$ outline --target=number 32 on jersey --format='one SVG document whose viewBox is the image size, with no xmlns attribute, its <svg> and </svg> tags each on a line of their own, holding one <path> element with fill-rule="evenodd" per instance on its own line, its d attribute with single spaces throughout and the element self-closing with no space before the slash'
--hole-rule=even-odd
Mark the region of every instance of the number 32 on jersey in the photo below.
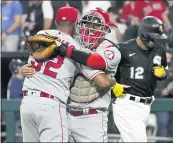
<svg viewBox="0 0 173 143">
<path fill-rule="evenodd" d="M 31 67 L 35 69 L 35 71 L 39 72 L 43 67 L 43 74 L 44 74 L 51 77 L 56 78 L 57 74 L 57 72 L 53 71 L 61 67 L 63 63 L 64 59 L 63 57 L 57 56 L 57 57 L 53 59 L 46 62 L 38 62 L 38 63 L 35 61 L 31 61 L 32 66 Z"/>
</svg>

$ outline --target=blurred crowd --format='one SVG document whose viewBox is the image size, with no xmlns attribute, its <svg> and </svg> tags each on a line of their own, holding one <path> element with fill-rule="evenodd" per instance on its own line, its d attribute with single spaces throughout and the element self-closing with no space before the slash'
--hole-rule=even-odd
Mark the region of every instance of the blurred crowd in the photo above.
<svg viewBox="0 0 173 143">
<path fill-rule="evenodd" d="M 73 6 L 79 10 L 80 14 L 79 16 L 88 11 L 97 7 L 101 7 L 108 12 L 113 23 L 117 24 L 118 29 L 112 28 L 107 38 L 111 40 L 115 43 L 128 40 L 128 39 L 135 38 L 137 35 L 138 24 L 143 17 L 150 15 L 155 16 L 163 21 L 165 25 L 166 32 L 169 37 L 168 41 L 172 48 L 173 42 L 171 40 L 173 37 L 172 27 L 173 23 L 173 12 L 172 1 L 160 0 L 144 0 L 136 1 L 138 0 L 126 1 L 84 1 L 80 0 L 76 1 L 61 1 L 55 0 L 49 1 L 37 0 L 25 1 L 19 0 L 21 1 L 15 1 L 9 0 L 7 1 L 2 1 L 1 6 L 2 4 L 2 30 L 1 34 L 2 46 L 2 51 L 21 51 L 25 50 L 24 44 L 24 40 L 26 36 L 32 35 L 41 30 L 52 29 L 56 28 L 55 22 L 55 16 L 56 10 L 60 7 L 67 5 Z"/>
<path fill-rule="evenodd" d="M 157 87 L 155 91 L 155 97 L 162 98 L 173 98 L 173 5 L 173 1 L 159 0 L 144 0 L 136 1 L 138 0 L 124 1 L 87 1 L 89 0 L 81 1 L 61 1 L 54 0 L 50 1 L 37 0 L 23 1 L 16 1 L 9 0 L 1 2 L 2 8 L 2 29 L 1 31 L 2 51 L 8 52 L 19 51 L 25 51 L 24 40 L 27 36 L 32 35 L 39 31 L 39 30 L 54 29 L 56 28 L 55 22 L 55 14 L 57 9 L 63 6 L 68 5 L 75 7 L 79 10 L 80 16 L 88 11 L 97 7 L 101 7 L 109 13 L 111 22 L 115 23 L 118 27 L 117 29 L 111 28 L 111 32 L 107 36 L 106 38 L 116 43 L 129 40 L 129 39 L 136 38 L 138 33 L 138 26 L 141 19 L 149 15 L 154 16 L 158 18 L 163 21 L 165 28 L 166 33 L 169 37 L 165 44 L 166 53 L 167 59 L 168 64 L 167 77 L 164 81 L 158 82 Z M 20 68 L 24 63 L 18 59 L 13 59 L 9 66 L 12 76 L 9 81 L 7 93 L 7 99 L 22 98 L 22 92 L 21 90 L 23 82 L 23 78 L 20 72 Z M 168 136 L 173 136 L 173 112 L 158 112 L 151 115 L 151 124 L 156 128 L 152 130 L 155 135 L 167 137 Z M 115 132 L 116 129 L 110 120 L 108 132 Z M 109 118 L 113 118 L 111 114 L 109 114 Z"/>
</svg>

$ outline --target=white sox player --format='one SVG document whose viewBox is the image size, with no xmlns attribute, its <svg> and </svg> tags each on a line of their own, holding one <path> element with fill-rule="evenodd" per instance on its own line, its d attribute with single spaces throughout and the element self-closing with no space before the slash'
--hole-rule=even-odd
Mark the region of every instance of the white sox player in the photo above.
<svg viewBox="0 0 173 143">
<path fill-rule="evenodd" d="M 121 61 L 118 68 L 116 76 L 117 81 L 123 84 L 127 84 L 131 86 L 128 90 L 125 90 L 125 96 L 122 98 L 118 98 L 115 100 L 115 104 L 113 104 L 113 111 L 114 121 L 121 135 L 121 142 L 147 142 L 147 138 L 146 129 L 147 121 L 150 114 L 150 109 L 152 104 L 154 100 L 154 95 L 153 97 L 155 87 L 158 80 L 162 80 L 166 78 L 166 74 L 165 69 L 167 65 L 166 58 L 165 50 L 164 49 L 159 41 L 167 38 L 163 30 L 163 23 L 157 18 L 152 16 L 148 16 L 143 18 L 139 25 L 138 36 L 136 39 L 132 39 L 128 41 L 118 44 L 120 48 L 119 49 L 122 55 Z"/>
</svg>

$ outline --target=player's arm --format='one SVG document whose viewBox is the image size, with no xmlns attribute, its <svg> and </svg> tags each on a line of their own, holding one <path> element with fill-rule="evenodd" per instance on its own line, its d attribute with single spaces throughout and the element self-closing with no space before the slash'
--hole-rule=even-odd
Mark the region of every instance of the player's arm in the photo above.
<svg viewBox="0 0 173 143">
<path fill-rule="evenodd" d="M 91 80 L 93 80 L 100 88 L 109 89 L 111 88 L 112 89 L 115 96 L 117 97 L 121 97 L 125 95 L 124 92 L 124 88 L 128 88 L 130 86 L 118 84 L 116 81 L 116 80 L 110 78 L 109 75 L 105 74 L 103 71 L 95 70 L 90 70 L 90 71 L 86 69 L 86 66 L 85 69 L 83 73 L 85 76 Z M 117 67 L 118 67 L 121 57 L 121 55 L 119 51 L 114 47 L 110 47 L 109 50 L 105 50 L 101 51 L 100 52 L 99 54 L 103 56 L 107 64 L 107 70 L 110 71 L 115 72 Z"/>
<path fill-rule="evenodd" d="M 124 92 L 124 88 L 128 88 L 130 86 L 119 84 L 117 83 L 115 79 L 109 78 L 111 77 L 104 72 L 99 70 L 94 70 L 89 68 L 85 66 L 82 66 L 82 72 L 84 75 L 86 77 L 91 80 L 95 82 L 98 87 L 107 91 L 111 89 L 112 89 L 115 96 L 118 97 L 123 97 L 125 95 Z"/>
<path fill-rule="evenodd" d="M 26 64 L 21 67 L 21 72 L 24 77 L 31 77 L 33 74 L 35 70 L 35 69 L 31 67 L 31 64 Z"/>
<path fill-rule="evenodd" d="M 103 89 L 107 88 L 109 89 L 114 85 L 116 84 L 116 81 L 110 78 L 109 75 L 107 75 L 104 71 L 98 70 L 94 70 L 90 68 L 85 66 L 81 66 L 81 71 L 85 77 L 89 79 L 90 80 L 94 81 L 98 87 Z"/>
<path fill-rule="evenodd" d="M 120 45 L 116 47 L 113 46 L 108 48 L 107 48 L 102 51 L 99 51 L 99 54 L 102 55 L 102 58 L 103 56 L 106 62 L 107 63 L 106 68 L 108 71 L 116 72 L 117 69 L 121 60 L 121 54 L 120 50 L 118 50 L 119 47 L 120 47 Z M 124 90 L 125 88 L 129 88 L 130 86 L 117 83 L 116 81 L 112 81 L 108 79 L 110 84 L 113 84 L 111 89 L 112 89 L 113 92 L 116 97 L 121 97 L 125 96 Z"/>
<path fill-rule="evenodd" d="M 116 84 L 116 81 L 110 78 L 107 74 L 103 73 L 101 73 L 97 75 L 92 79 L 97 85 L 98 86 L 101 88 L 105 89 L 109 89 L 114 85 Z"/>
<path fill-rule="evenodd" d="M 100 88 L 110 88 L 116 84 L 116 81 L 112 79 L 106 74 L 105 73 L 105 72 L 98 70 L 93 70 L 84 66 L 82 66 L 82 72 L 85 76 L 85 77 L 89 78 L 89 79 L 94 81 Z M 121 58 L 121 55 L 118 49 L 117 48 L 112 46 L 112 47 L 105 48 L 104 50 L 100 50 L 98 53 L 98 55 L 100 55 L 104 60 L 106 64 L 106 66 L 105 64 L 107 70 L 110 71 L 115 72 L 117 68 Z"/>
<path fill-rule="evenodd" d="M 75 48 L 70 47 L 66 46 L 68 45 L 62 44 L 56 48 L 56 53 L 62 56 L 66 56 L 79 63 L 86 66 L 94 69 L 105 70 L 110 67 L 112 68 L 113 67 L 118 65 L 120 61 L 121 57 L 121 55 L 117 48 L 119 48 L 118 46 L 116 47 L 112 46 L 111 48 L 110 45 L 103 50 L 98 53 L 94 53 L 90 52 L 90 53 L 83 51 L 75 49 Z M 59 44 L 58 42 L 57 44 Z"/>
<path fill-rule="evenodd" d="M 88 67 L 101 70 L 105 70 L 106 68 L 106 62 L 102 56 L 96 53 L 90 53 L 83 51 L 75 49 L 76 48 L 68 47 L 67 45 L 63 44 L 62 45 L 58 47 L 56 52 L 57 52 L 58 55 L 64 56 L 68 57 L 77 62 Z"/>
<path fill-rule="evenodd" d="M 101 73 L 97 75 L 92 79 L 96 84 L 97 86 L 105 90 L 110 90 L 111 88 L 115 96 L 121 98 L 119 97 L 124 97 L 125 95 L 124 90 L 125 88 L 129 88 L 131 86 L 124 85 L 117 83 L 115 79 L 111 79 L 108 75 L 104 73 Z"/>
<path fill-rule="evenodd" d="M 78 50 L 76 49 L 80 49 L 80 46 L 77 44 L 74 46 L 62 43 L 58 40 L 54 39 L 57 36 L 51 35 L 50 37 L 50 35 L 48 32 L 44 31 L 40 31 L 34 36 L 30 36 L 27 40 L 27 47 L 30 52 L 30 53 L 35 60 L 40 61 L 38 60 L 43 60 L 47 58 L 50 58 L 54 56 L 59 55 L 68 57 L 77 62 L 83 65 L 85 65 L 91 68 L 99 69 L 104 70 L 106 69 L 106 63 L 104 59 L 98 54 L 90 52 L 90 53 Z M 47 33 L 49 34 L 48 37 L 46 33 Z M 40 43 L 44 43 L 44 45 L 42 44 Z M 75 42 L 73 42 L 74 45 Z M 48 45 L 49 43 L 49 46 L 47 46 Z M 74 41 L 74 39 L 72 40 Z M 46 36 L 43 36 L 44 35 Z M 52 38 L 53 37 L 53 40 Z M 46 46 L 45 45 L 46 43 Z"/>
</svg>

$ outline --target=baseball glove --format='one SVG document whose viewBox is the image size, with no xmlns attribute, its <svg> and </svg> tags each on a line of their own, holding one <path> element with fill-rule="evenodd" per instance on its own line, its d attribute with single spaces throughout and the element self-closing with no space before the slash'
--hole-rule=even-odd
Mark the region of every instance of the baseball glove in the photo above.
<svg viewBox="0 0 173 143">
<path fill-rule="evenodd" d="M 52 35 L 36 34 L 38 35 L 30 36 L 27 38 L 25 43 L 26 47 L 28 50 L 30 54 L 31 55 L 32 55 L 34 59 L 39 60 L 43 60 L 48 58 L 54 54 L 56 52 L 54 52 L 56 48 L 60 45 L 61 45 L 61 39 L 59 37 L 51 36 Z M 58 41 L 59 45 L 57 43 Z"/>
</svg>

